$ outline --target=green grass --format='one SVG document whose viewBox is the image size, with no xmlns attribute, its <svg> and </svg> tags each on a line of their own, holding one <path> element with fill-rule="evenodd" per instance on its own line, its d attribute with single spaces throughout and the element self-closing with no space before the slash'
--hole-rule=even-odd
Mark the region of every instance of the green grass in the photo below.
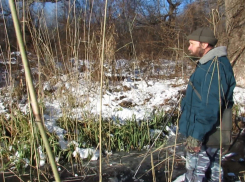
<svg viewBox="0 0 245 182">
<path fill-rule="evenodd" d="M 155 138 L 149 138 L 148 133 L 148 129 L 156 129 L 163 125 L 164 121 L 164 117 L 163 112 L 159 112 L 161 113 L 155 115 L 152 120 L 149 121 L 146 120 L 138 121 L 134 118 L 124 121 L 126 123 L 121 125 L 119 120 L 114 121 L 106 119 L 102 121 L 102 143 L 103 149 L 107 150 L 120 151 L 141 150 L 144 146 L 149 144 Z M 58 126 L 66 130 L 65 138 L 68 140 L 77 138 L 77 141 L 80 145 L 80 147 L 96 147 L 99 141 L 99 122 L 94 118 L 85 119 L 82 121 L 73 120 L 66 117 L 60 118 L 57 122 Z M 158 145 L 161 145 L 163 143 L 163 139 L 159 139 Z M 78 136 L 74 136 L 76 132 Z M 147 123 L 148 121 L 149 125 L 148 127 Z"/>
<path fill-rule="evenodd" d="M 25 174 L 30 167 L 35 170 L 41 170 L 39 164 L 40 158 L 38 148 L 40 145 L 45 154 L 45 148 L 41 137 L 31 115 L 25 115 L 20 112 L 16 111 L 12 113 L 10 118 L 8 119 L 2 114 L 0 118 L 0 139 L 1 145 L 0 149 L 1 171 L 5 171 L 10 169 L 16 172 L 17 175 Z M 134 117 L 123 124 L 118 120 L 115 121 L 107 119 L 102 121 L 102 146 L 103 150 L 112 151 L 122 151 L 142 150 L 147 145 L 153 143 L 155 137 L 150 137 L 147 130 L 161 128 L 166 120 L 164 117 L 164 112 L 157 113 L 149 120 L 136 121 Z M 99 123 L 97 118 L 87 118 L 83 120 L 76 120 L 66 116 L 57 120 L 56 124 L 65 130 L 65 140 L 70 141 L 76 141 L 79 145 L 80 148 L 97 148 L 99 141 Z M 78 158 L 74 158 L 72 154 L 75 149 L 75 145 L 70 145 L 66 150 L 61 150 L 58 137 L 55 133 L 51 133 L 46 130 L 50 146 L 54 156 L 60 158 L 59 164 L 69 164 L 80 163 L 82 167 L 83 162 Z M 155 144 L 155 148 L 164 143 L 165 138 L 161 136 Z M 31 169 L 29 173 L 34 173 Z M 84 116 L 89 116 L 88 114 Z"/>
</svg>

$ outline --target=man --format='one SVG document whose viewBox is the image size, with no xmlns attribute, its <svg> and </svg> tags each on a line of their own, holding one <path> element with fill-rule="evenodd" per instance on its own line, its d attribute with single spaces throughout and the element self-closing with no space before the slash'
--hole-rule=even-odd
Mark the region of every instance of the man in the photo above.
<svg viewBox="0 0 245 182">
<path fill-rule="evenodd" d="M 210 131 L 220 123 L 220 113 L 226 108 L 231 108 L 233 104 L 233 91 L 236 83 L 231 65 L 227 57 L 226 47 L 223 46 L 219 47 L 215 47 L 217 40 L 214 35 L 213 31 L 208 28 L 203 27 L 196 30 L 191 34 L 187 38 L 190 44 L 188 48 L 192 56 L 201 58 L 197 62 L 196 68 L 194 72 L 190 77 L 186 92 L 186 96 L 182 99 L 181 106 L 182 112 L 179 123 L 179 132 L 186 137 L 186 148 L 187 152 L 186 161 L 186 167 L 187 171 L 185 175 L 185 181 L 190 182 L 201 182 L 206 180 L 215 181 L 223 180 L 223 172 L 221 166 L 219 166 L 219 148 L 212 148 L 205 146 L 205 140 L 208 136 Z M 211 174 L 207 177 L 207 170 L 211 169 Z"/>
</svg>

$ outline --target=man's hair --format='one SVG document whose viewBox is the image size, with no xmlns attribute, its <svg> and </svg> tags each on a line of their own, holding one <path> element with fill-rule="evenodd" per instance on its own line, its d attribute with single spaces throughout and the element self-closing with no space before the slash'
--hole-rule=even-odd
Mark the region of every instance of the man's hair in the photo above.
<svg viewBox="0 0 245 182">
<path fill-rule="evenodd" d="M 208 47 L 214 48 L 214 46 L 208 43 Z M 199 42 L 202 44 L 203 43 L 207 43 L 205 42 Z"/>
</svg>

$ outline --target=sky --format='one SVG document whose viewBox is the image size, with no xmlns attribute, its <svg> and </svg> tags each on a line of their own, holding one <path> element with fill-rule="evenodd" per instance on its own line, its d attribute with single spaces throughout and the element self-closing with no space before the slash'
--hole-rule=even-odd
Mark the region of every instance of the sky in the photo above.
<svg viewBox="0 0 245 182">
<path fill-rule="evenodd" d="M 56 13 L 58 14 L 58 17 L 62 17 L 62 13 L 65 13 L 63 8 L 61 7 L 65 5 L 64 4 L 68 7 L 68 1 L 58 1 L 57 3 L 51 2 L 45 2 L 45 3 L 36 1 L 38 2 L 33 2 L 30 8 L 34 13 L 33 12 L 31 16 L 36 17 L 36 24 L 37 22 L 38 16 L 44 14 L 45 19 L 42 19 L 43 23 L 47 25 L 48 26 L 56 26 Z M 150 13 L 155 13 L 159 12 L 163 15 L 167 14 L 169 7 L 169 3 L 165 0 L 150 0 L 142 3 L 148 6 L 148 9 L 138 5 L 138 12 L 136 10 L 136 13 L 140 13 L 145 12 L 143 13 L 147 15 Z M 7 0 L 3 0 L 1 1 L 0 2 L 0 9 L 3 8 L 3 12 L 5 15 L 9 14 L 10 10 L 9 5 L 9 1 Z M 182 13 L 183 10 L 186 5 L 193 1 L 180 1 L 181 2 L 180 7 L 179 5 L 177 13 Z M 116 8 L 118 9 L 118 11 L 114 10 L 115 12 L 114 11 L 115 16 L 119 16 L 122 12 L 120 8 Z M 101 9 L 101 8 L 96 6 L 97 4 L 98 6 L 98 2 L 95 1 L 94 7 L 93 5 L 95 12 L 97 7 L 97 11 Z M 16 4 L 21 7 L 22 5 L 22 1 L 18 1 Z M 75 2 L 79 2 L 83 6 L 85 1 L 80 0 Z M 109 0 L 108 2 L 108 8 L 111 4 L 113 6 L 111 2 Z M 174 3 L 179 1 L 179 0 L 173 0 Z M 57 6 L 58 8 L 58 12 L 56 12 L 56 8 Z M 2 14 L 1 10 L 0 12 L 0 16 Z M 77 10 L 78 13 L 81 10 Z M 132 5 L 128 6 L 131 7 Z"/>
</svg>

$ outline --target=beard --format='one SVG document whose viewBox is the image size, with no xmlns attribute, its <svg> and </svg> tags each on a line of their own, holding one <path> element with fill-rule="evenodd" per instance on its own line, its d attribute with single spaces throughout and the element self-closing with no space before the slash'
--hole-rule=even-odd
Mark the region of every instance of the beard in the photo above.
<svg viewBox="0 0 245 182">
<path fill-rule="evenodd" d="M 201 48 L 201 46 L 197 47 L 198 48 L 194 51 L 190 50 L 189 52 L 191 56 L 200 58 L 201 57 L 205 54 L 204 53 L 205 50 Z"/>
</svg>

